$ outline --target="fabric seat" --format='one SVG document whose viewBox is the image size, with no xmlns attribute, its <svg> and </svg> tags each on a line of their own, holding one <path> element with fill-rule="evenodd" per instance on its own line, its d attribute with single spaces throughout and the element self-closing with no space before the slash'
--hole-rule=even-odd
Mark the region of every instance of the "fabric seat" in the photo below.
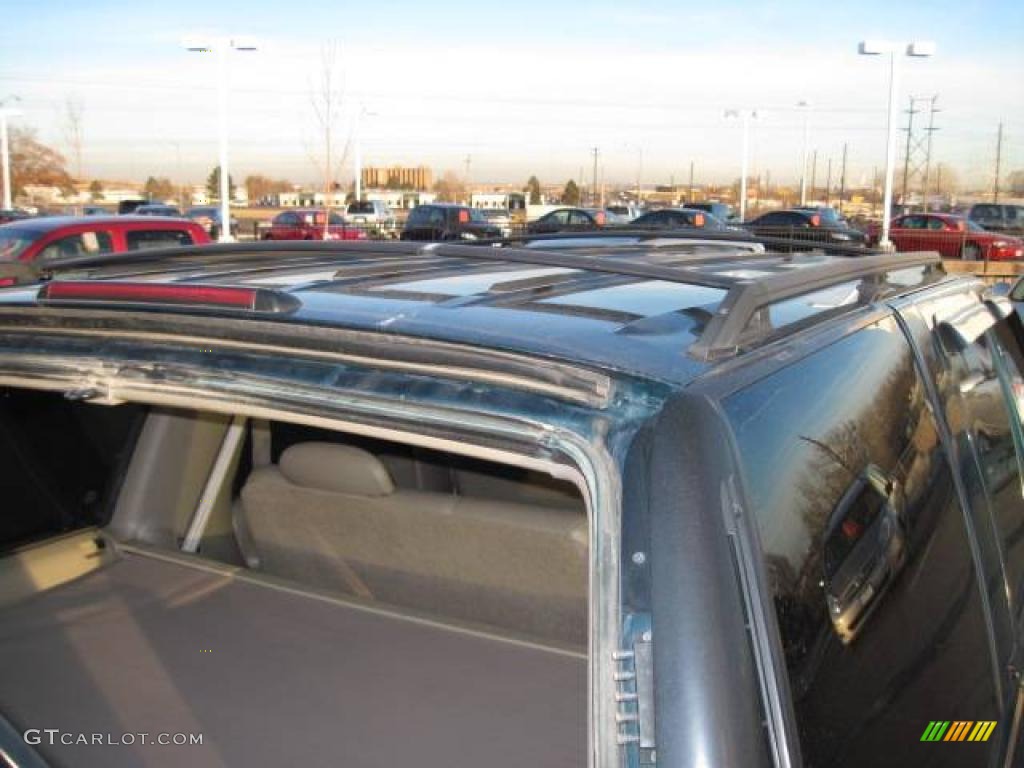
<svg viewBox="0 0 1024 768">
<path fill-rule="evenodd" d="M 379 458 L 355 446 L 310 442 L 291 446 L 281 456 L 280 463 L 255 470 L 246 481 L 236 511 L 239 540 L 247 562 L 268 573 L 324 589 L 335 590 L 456 619 L 493 625 L 560 641 L 582 644 L 586 642 L 587 578 L 587 519 L 581 510 L 397 489 Z"/>
</svg>

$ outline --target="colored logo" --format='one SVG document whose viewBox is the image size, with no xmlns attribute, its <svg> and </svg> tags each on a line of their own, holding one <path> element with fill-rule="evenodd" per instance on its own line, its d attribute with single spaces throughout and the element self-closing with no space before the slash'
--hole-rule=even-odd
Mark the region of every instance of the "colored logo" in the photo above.
<svg viewBox="0 0 1024 768">
<path fill-rule="evenodd" d="M 940 741 L 957 742 L 969 741 L 976 742 L 983 742 L 988 740 L 997 724 L 997 721 L 930 721 L 920 740 L 934 742 Z"/>
</svg>

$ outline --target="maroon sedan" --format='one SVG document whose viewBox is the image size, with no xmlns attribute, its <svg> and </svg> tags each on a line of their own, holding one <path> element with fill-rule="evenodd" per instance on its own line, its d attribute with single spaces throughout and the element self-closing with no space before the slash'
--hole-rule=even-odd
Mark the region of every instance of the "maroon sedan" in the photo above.
<svg viewBox="0 0 1024 768">
<path fill-rule="evenodd" d="M 363 240 L 368 238 L 364 230 L 347 225 L 341 216 L 333 212 L 328 214 L 322 209 L 297 209 L 280 213 L 273 219 L 270 228 L 261 235 L 263 240 Z"/>
<path fill-rule="evenodd" d="M 201 226 L 186 219 L 128 215 L 122 216 L 45 217 L 18 220 L 0 226 L 0 261 L 47 261 L 64 258 L 155 248 L 210 243 L 210 238 Z"/>
<path fill-rule="evenodd" d="M 951 259 L 1004 261 L 1024 259 L 1024 241 L 1018 238 L 987 231 L 966 217 L 948 214 L 927 213 L 923 214 L 909 214 L 896 218 L 891 224 L 890 239 L 898 251 L 938 251 L 943 258 Z M 877 225 L 870 229 L 871 241 L 877 243 L 880 234 Z"/>
</svg>

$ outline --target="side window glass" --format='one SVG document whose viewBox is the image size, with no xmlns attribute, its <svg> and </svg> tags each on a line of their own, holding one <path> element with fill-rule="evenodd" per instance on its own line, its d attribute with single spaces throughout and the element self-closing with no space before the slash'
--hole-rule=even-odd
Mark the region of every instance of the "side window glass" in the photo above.
<svg viewBox="0 0 1024 768">
<path fill-rule="evenodd" d="M 134 230 L 125 233 L 127 250 L 141 250 L 157 248 L 192 245 L 193 241 L 191 236 L 188 232 L 172 230 Z"/>
<path fill-rule="evenodd" d="M 987 333 L 987 343 L 992 352 L 992 360 L 1002 391 L 1002 400 L 1009 414 L 1009 433 L 993 453 L 993 461 L 989 469 L 994 488 L 996 524 L 1002 539 L 1008 581 L 1017 616 L 1024 612 L 1024 362 L 1008 325 L 1004 322 Z"/>
<path fill-rule="evenodd" d="M 1022 489 L 1020 407 L 1024 386 L 1017 364 L 997 335 L 994 318 L 982 304 L 976 304 L 957 313 L 958 323 L 942 322 L 938 334 L 949 377 L 947 411 L 951 429 L 958 438 L 965 463 L 973 456 L 974 462 L 965 468 L 965 476 L 980 535 L 988 534 L 981 544 L 992 549 L 991 561 L 1000 560 L 1008 581 L 1010 603 L 1018 617 L 1024 607 L 1024 494 Z M 997 569 L 993 569 L 992 599 L 1002 602 L 1004 591 Z"/>
<path fill-rule="evenodd" d="M 864 329 L 728 397 L 724 405 L 741 453 L 750 505 L 757 524 L 776 611 L 806 766 L 911 765 L 921 763 L 921 735 L 932 720 L 996 720 L 998 711 L 981 593 L 951 470 L 910 349 L 898 325 L 890 318 Z M 970 760 L 983 765 L 994 744 L 978 745 Z"/>
<path fill-rule="evenodd" d="M 112 239 L 109 233 L 100 231 L 91 231 L 68 236 L 55 241 L 44 248 L 38 256 L 38 260 L 50 260 L 73 257 L 94 255 L 112 252 L 113 248 Z"/>
</svg>

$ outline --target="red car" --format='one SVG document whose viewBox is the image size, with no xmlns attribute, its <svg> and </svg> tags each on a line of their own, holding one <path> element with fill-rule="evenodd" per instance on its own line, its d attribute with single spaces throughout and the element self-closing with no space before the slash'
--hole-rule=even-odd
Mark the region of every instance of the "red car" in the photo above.
<svg viewBox="0 0 1024 768">
<path fill-rule="evenodd" d="M 349 226 L 341 216 L 333 212 L 329 213 L 329 221 L 324 209 L 298 209 L 280 213 L 272 221 L 271 226 L 261 237 L 265 240 L 366 240 L 367 236 L 364 230 Z"/>
<path fill-rule="evenodd" d="M 44 217 L 19 220 L 0 226 L 0 261 L 42 261 L 115 252 L 209 243 L 210 239 L 202 227 L 195 223 L 184 219 L 126 215 L 121 216 Z"/>
<path fill-rule="evenodd" d="M 898 251 L 935 250 L 944 258 L 970 260 L 1012 260 L 1024 258 L 1024 241 L 1018 238 L 987 231 L 965 217 L 956 215 L 928 213 L 924 214 L 909 214 L 896 218 L 891 224 L 890 239 Z M 878 242 L 881 228 L 874 224 L 868 231 L 873 245 Z"/>
</svg>

